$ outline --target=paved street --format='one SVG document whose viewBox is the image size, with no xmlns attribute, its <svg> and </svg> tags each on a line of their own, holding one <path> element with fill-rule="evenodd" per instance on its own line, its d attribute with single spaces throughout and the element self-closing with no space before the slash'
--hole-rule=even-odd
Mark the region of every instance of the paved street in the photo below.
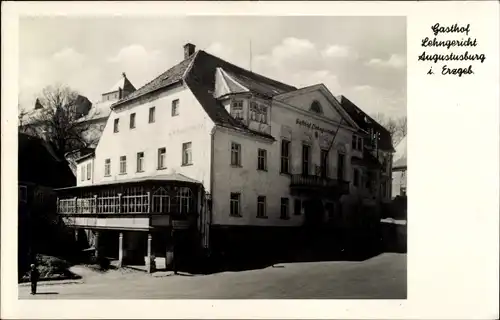
<svg viewBox="0 0 500 320">
<path fill-rule="evenodd" d="M 385 253 L 368 260 L 360 262 L 340 261 L 281 264 L 263 269 L 237 272 L 226 272 L 209 275 L 167 275 L 160 277 L 133 271 L 112 271 L 105 274 L 84 274 L 83 283 L 69 284 L 41 285 L 38 290 L 39 294 L 31 297 L 29 286 L 19 286 L 19 298 L 50 299 L 150 299 L 270 299 L 274 298 L 289 299 L 332 299 L 336 298 L 357 299 L 406 299 L 406 254 Z"/>
</svg>

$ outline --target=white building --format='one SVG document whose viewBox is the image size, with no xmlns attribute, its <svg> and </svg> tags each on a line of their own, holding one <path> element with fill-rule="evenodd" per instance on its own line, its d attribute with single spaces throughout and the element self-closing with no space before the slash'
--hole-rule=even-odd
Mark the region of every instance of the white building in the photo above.
<svg viewBox="0 0 500 320">
<path fill-rule="evenodd" d="M 406 135 L 396 146 L 394 155 L 393 160 L 393 178 L 392 197 L 401 196 L 406 196 L 407 194 L 407 139 Z"/>
<path fill-rule="evenodd" d="M 351 193 L 363 198 L 390 198 L 390 183 L 380 183 L 384 175 L 390 176 L 390 160 L 382 170 L 382 158 L 389 159 L 393 148 L 373 148 L 373 137 L 385 136 L 384 129 L 359 116 L 362 112 L 355 106 L 348 110 L 343 105 L 351 102 L 343 97 L 338 99 L 322 84 L 299 89 L 238 67 L 187 44 L 184 48 L 184 60 L 142 87 L 113 104 L 103 133 L 94 152 L 78 159 L 77 186 L 60 190 L 59 210 L 67 223 L 78 229 L 85 229 L 88 238 L 97 249 L 120 260 L 142 260 L 144 256 L 168 257 L 172 241 L 171 229 L 182 228 L 178 233 L 184 240 L 177 241 L 178 247 L 193 249 L 200 245 L 213 250 L 228 250 L 229 245 L 241 244 L 243 236 L 247 243 L 268 238 L 277 243 L 305 224 L 315 225 L 340 222 L 343 214 L 341 198 Z"/>
<path fill-rule="evenodd" d="M 115 85 L 101 94 L 101 98 L 99 101 L 92 103 L 90 107 L 81 118 L 76 121 L 78 123 L 84 128 L 83 137 L 87 143 L 88 147 L 83 149 L 77 149 L 70 153 L 66 154 L 66 158 L 76 175 L 76 168 L 75 159 L 93 151 L 96 147 L 103 132 L 109 116 L 111 112 L 111 105 L 124 98 L 136 90 L 124 72 Z"/>
</svg>

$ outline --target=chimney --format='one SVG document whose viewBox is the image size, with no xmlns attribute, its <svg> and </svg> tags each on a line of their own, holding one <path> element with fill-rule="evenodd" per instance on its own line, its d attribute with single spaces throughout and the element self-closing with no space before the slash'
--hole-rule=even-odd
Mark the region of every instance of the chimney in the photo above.
<svg viewBox="0 0 500 320">
<path fill-rule="evenodd" d="M 194 44 L 188 43 L 184 45 L 184 59 L 188 59 L 189 58 L 194 54 L 196 46 Z"/>
</svg>

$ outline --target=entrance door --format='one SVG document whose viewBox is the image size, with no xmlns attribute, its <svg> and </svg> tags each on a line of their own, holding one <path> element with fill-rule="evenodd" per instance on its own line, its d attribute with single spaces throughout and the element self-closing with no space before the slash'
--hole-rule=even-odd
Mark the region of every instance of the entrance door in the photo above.
<svg viewBox="0 0 500 320">
<path fill-rule="evenodd" d="M 320 199 L 309 199 L 304 202 L 305 216 L 306 222 L 310 225 L 316 225 L 321 224 L 324 216 L 324 209 L 322 203 Z"/>
</svg>

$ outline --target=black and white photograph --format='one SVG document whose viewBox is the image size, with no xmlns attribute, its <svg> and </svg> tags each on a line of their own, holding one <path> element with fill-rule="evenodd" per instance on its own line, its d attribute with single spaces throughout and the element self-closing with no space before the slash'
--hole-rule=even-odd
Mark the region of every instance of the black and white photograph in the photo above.
<svg viewBox="0 0 500 320">
<path fill-rule="evenodd" d="M 1 213 L 1 319 L 143 319 L 498 319 L 499 188 L 500 50 L 500 2 L 486 1 L 310 1 L 2 2 Z"/>
<path fill-rule="evenodd" d="M 23 299 L 119 299 L 201 299 L 406 299 L 406 288 L 406 17 L 287 17 L 210 17 L 124 18 L 25 17 L 20 19 L 19 56 L 19 242 L 18 253 L 19 297 Z"/>
</svg>

